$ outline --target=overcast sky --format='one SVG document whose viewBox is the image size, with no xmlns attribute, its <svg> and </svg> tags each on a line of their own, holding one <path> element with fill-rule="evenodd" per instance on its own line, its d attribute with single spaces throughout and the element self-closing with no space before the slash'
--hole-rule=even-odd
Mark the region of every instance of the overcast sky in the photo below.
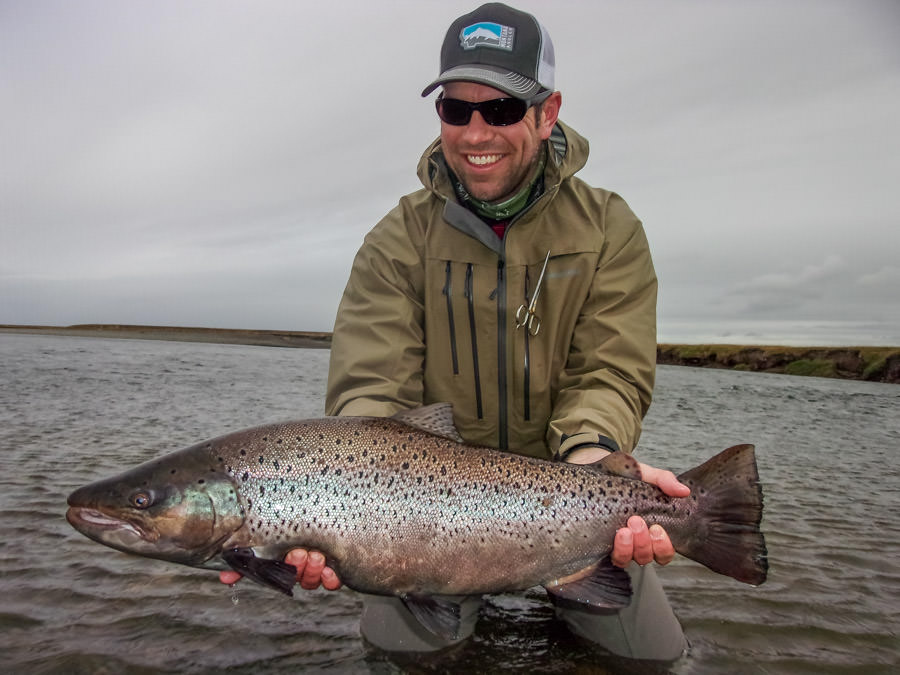
<svg viewBox="0 0 900 675">
<path fill-rule="evenodd" d="M 0 0 L 0 324 L 130 323 L 329 331 L 353 256 L 367 231 L 405 194 L 419 188 L 414 165 L 440 129 L 431 104 L 419 92 L 437 74 L 440 43 L 451 20 L 477 6 L 476 2 L 439 1 Z M 645 223 L 660 281 L 659 325 L 661 341 L 738 340 L 900 344 L 900 4 L 895 0 L 661 0 L 641 2 L 523 0 L 516 5 L 537 14 L 554 39 L 563 119 L 591 141 L 591 157 L 580 177 L 621 194 Z"/>
</svg>

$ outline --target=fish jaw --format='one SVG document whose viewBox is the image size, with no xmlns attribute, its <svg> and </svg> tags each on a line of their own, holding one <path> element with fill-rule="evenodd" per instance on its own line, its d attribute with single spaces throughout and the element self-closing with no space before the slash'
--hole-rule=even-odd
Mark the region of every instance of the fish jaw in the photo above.
<svg viewBox="0 0 900 675">
<path fill-rule="evenodd" d="M 98 510 L 88 507 L 70 506 L 66 514 L 67 521 L 79 532 L 93 540 L 121 551 L 139 553 L 146 543 L 152 546 L 152 537 L 145 531 L 134 524 L 122 519 L 107 515 Z"/>
</svg>

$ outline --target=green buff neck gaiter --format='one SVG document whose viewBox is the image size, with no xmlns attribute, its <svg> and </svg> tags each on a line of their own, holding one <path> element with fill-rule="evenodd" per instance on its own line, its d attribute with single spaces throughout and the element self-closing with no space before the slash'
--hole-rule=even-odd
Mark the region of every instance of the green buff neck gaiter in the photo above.
<svg viewBox="0 0 900 675">
<path fill-rule="evenodd" d="M 510 198 L 498 203 L 487 202 L 471 196 L 459 180 L 451 173 L 452 182 L 457 195 L 461 203 L 482 217 L 493 221 L 507 220 L 513 217 L 526 207 L 536 184 L 543 174 L 546 160 L 546 151 L 541 151 L 539 159 L 530 180 L 526 183 L 520 191 Z"/>
</svg>

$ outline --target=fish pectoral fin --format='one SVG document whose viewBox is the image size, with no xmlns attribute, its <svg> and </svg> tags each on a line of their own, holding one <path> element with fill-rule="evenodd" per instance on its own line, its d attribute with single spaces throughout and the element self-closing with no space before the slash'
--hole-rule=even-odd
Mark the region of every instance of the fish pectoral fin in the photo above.
<svg viewBox="0 0 900 675">
<path fill-rule="evenodd" d="M 406 607 L 425 628 L 434 634 L 446 640 L 458 640 L 461 621 L 461 608 L 459 603 L 444 597 L 434 596 L 405 594 L 400 597 Z"/>
<path fill-rule="evenodd" d="M 269 586 L 290 596 L 294 595 L 292 590 L 296 580 L 297 568 L 282 561 L 257 557 L 252 548 L 238 547 L 223 551 L 222 557 L 229 566 L 242 575 L 264 585 Z"/>
<path fill-rule="evenodd" d="M 630 577 L 625 570 L 612 564 L 610 558 L 606 557 L 595 565 L 575 574 L 544 585 L 552 600 L 563 599 L 567 601 L 602 609 L 620 609 L 630 604 L 632 592 Z"/>
</svg>

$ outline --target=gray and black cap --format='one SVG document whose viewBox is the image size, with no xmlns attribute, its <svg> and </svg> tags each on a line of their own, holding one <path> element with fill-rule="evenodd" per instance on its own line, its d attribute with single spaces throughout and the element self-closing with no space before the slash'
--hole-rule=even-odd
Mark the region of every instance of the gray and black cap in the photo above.
<svg viewBox="0 0 900 675">
<path fill-rule="evenodd" d="M 441 50 L 440 75 L 421 93 L 424 98 L 442 84 L 453 81 L 469 81 L 488 85 L 520 99 L 531 99 L 541 92 L 554 90 L 555 60 L 553 46 L 547 31 L 532 15 L 499 3 L 488 3 L 454 21 L 447 33 Z"/>
</svg>

